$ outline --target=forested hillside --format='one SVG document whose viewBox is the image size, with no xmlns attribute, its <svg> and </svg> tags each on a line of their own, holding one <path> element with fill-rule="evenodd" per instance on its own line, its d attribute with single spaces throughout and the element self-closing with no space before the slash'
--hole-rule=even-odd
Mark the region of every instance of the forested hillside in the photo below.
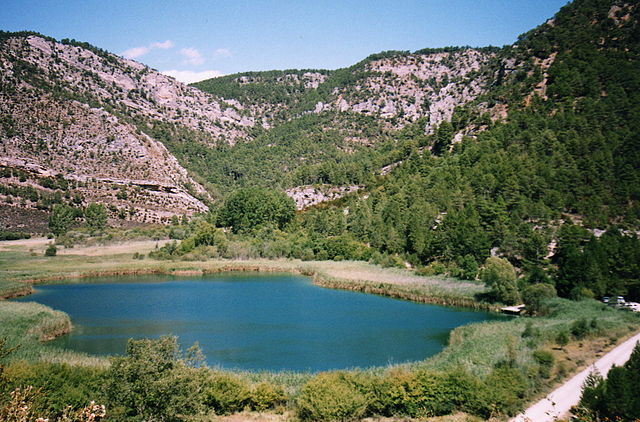
<svg viewBox="0 0 640 422">
<path fill-rule="evenodd" d="M 525 275 L 520 283 L 554 282 L 560 295 L 577 297 L 621 293 L 640 299 L 640 245 L 638 241 L 640 181 L 640 88 L 638 8 L 633 4 L 600 0 L 578 0 L 563 8 L 554 18 L 521 36 L 516 44 L 491 53 L 484 66 L 472 74 L 488 75 L 489 87 L 476 97 L 455 108 L 450 120 L 444 119 L 433 128 L 426 113 L 397 129 L 380 115 L 353 125 L 373 143 L 346 150 L 344 132 L 313 129 L 323 127 L 373 114 L 349 111 L 326 114 L 289 115 L 289 119 L 257 138 L 257 149 L 238 145 L 227 155 L 238 169 L 244 156 L 254 161 L 253 171 L 238 171 L 233 184 L 262 183 L 284 187 L 296 184 L 362 185 L 366 188 L 332 205 L 310 210 L 300 216 L 298 228 L 318 257 L 359 258 L 362 252 L 327 253 L 327 242 L 354 242 L 381 254 L 378 259 L 393 265 L 407 261 L 430 272 L 471 273 L 492 254 L 506 258 Z M 240 83 L 240 76 L 198 84 L 219 94 L 249 99 L 252 82 Z M 390 52 L 391 61 L 419 60 L 422 55 Z M 295 167 L 290 160 L 295 157 L 307 157 L 318 162 Z M 356 80 L 332 91 L 335 95 L 350 87 L 356 96 Z M 292 94 L 294 104 L 311 92 L 305 88 Z M 384 176 L 379 176 L 383 165 L 392 170 Z M 268 172 L 275 167 L 283 170 L 283 174 Z M 336 74 L 327 74 L 325 84 Z"/>
<path fill-rule="evenodd" d="M 284 190 L 299 199 L 298 208 L 333 199 L 305 210 L 272 233 L 260 226 L 234 232 L 254 240 L 251 254 L 316 259 L 363 259 L 474 279 L 489 256 L 506 258 L 518 270 L 521 291 L 530 283 L 553 282 L 560 295 L 577 297 L 620 293 L 639 299 L 640 157 L 640 34 L 637 5 L 614 0 L 575 0 L 547 22 L 521 36 L 515 44 L 501 48 L 456 47 L 412 52 L 392 51 L 375 54 L 350 67 L 336 70 L 293 70 L 241 73 L 185 86 L 142 65 L 74 40 L 57 41 L 34 33 L 0 33 L 2 133 L 2 209 L 48 213 L 54 204 L 66 203 L 79 208 L 94 200 L 107 204 L 111 218 L 168 222 L 171 217 L 210 209 L 206 220 L 218 226 L 228 225 L 224 207 L 248 186 Z M 277 242 L 278 248 L 257 247 L 255 242 Z"/>
</svg>

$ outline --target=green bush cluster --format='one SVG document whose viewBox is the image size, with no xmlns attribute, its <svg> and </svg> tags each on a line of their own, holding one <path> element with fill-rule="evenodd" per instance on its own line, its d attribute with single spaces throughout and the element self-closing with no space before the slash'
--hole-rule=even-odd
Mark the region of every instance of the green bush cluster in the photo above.
<svg viewBox="0 0 640 422">
<path fill-rule="evenodd" d="M 539 367 L 539 372 L 540 376 L 544 378 L 548 378 L 551 376 L 551 372 L 554 366 L 555 362 L 555 357 L 550 351 L 546 350 L 535 350 L 533 353 L 534 360 L 538 363 Z"/>
<path fill-rule="evenodd" d="M 357 373 L 339 372 L 321 373 L 305 384 L 296 400 L 297 415 L 303 420 L 313 421 L 318 420 L 336 421 L 357 420 L 363 417 L 378 415 L 392 417 L 402 416 L 416 418 L 421 418 L 446 415 L 457 412 L 464 412 L 486 418 L 499 415 L 512 415 L 521 408 L 528 387 L 524 375 L 517 368 L 497 367 L 483 380 L 462 369 L 456 369 L 446 372 L 439 372 L 427 370 L 409 371 L 398 369 L 390 371 L 380 376 Z"/>
<path fill-rule="evenodd" d="M 112 406 L 111 412 L 126 420 L 181 420 L 182 416 L 214 413 L 219 415 L 235 413 L 245 410 L 258 410 L 262 411 L 281 407 L 288 398 L 281 387 L 264 382 L 253 386 L 246 381 L 229 373 L 212 371 L 205 367 L 200 367 L 191 359 L 184 357 L 180 351 L 175 337 L 162 337 L 156 340 L 129 340 L 126 356 L 113 358 L 111 366 L 105 373 L 106 393 L 107 403 Z M 191 355 L 202 354 L 190 349 Z"/>
<path fill-rule="evenodd" d="M 5 240 L 11 240 L 28 239 L 32 236 L 28 233 L 24 232 L 19 232 L 0 230 L 0 240 L 4 241 Z"/>
</svg>

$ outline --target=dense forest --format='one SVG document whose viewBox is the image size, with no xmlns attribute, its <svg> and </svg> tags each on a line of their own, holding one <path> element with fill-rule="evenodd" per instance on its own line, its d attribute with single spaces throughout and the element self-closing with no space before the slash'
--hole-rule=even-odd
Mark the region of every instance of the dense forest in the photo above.
<svg viewBox="0 0 640 422">
<path fill-rule="evenodd" d="M 361 185 L 363 190 L 331 204 L 324 204 L 300 213 L 278 236 L 280 255 L 321 259 L 371 259 L 382 264 L 402 266 L 406 262 L 429 273 L 446 272 L 455 276 L 477 277 L 475 269 L 493 254 L 507 259 L 520 273 L 521 290 L 529 284 L 552 283 L 560 296 L 576 298 L 623 294 L 640 301 L 640 243 L 637 232 L 640 221 L 640 73 L 639 69 L 640 37 L 637 8 L 604 0 L 578 0 L 566 6 L 552 20 L 521 36 L 516 44 L 500 49 L 492 66 L 498 70 L 491 90 L 455 112 L 450 122 L 445 121 L 427 135 L 423 119 L 391 132 L 373 117 L 346 112 L 296 115 L 295 107 L 287 119 L 259 135 L 253 142 L 207 148 L 199 143 L 169 143 L 194 169 L 223 192 L 247 186 L 286 187 L 306 184 Z M 237 83 L 237 77 L 203 82 L 197 86 L 225 96 L 254 101 L 259 92 Z M 266 101 L 279 102 L 283 85 L 267 82 L 285 73 L 245 74 L 262 78 L 258 87 L 267 93 Z M 344 135 L 354 127 L 376 143 L 348 149 Z M 352 68 L 327 74 L 333 88 L 337 77 L 348 70 L 354 79 L 364 67 L 360 63 Z M 284 97 L 298 103 L 315 90 L 298 88 Z M 226 225 L 214 208 L 207 220 L 220 226 Z M 505 119 L 496 118 L 494 111 L 503 106 L 509 111 Z M 389 174 L 381 175 L 380 169 L 389 165 L 395 166 Z M 384 57 L 411 54 L 407 52 L 387 52 Z M 454 142 L 455 133 L 466 133 L 459 142 Z M 264 229 L 257 235 L 254 227 L 248 236 L 264 236 Z M 345 77 L 339 81 L 347 87 L 351 80 Z"/>
</svg>

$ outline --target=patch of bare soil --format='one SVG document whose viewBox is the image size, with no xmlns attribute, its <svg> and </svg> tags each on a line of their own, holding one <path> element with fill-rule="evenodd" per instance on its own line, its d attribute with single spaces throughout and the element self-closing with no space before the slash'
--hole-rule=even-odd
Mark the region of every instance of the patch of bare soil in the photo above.
<svg viewBox="0 0 640 422">
<path fill-rule="evenodd" d="M 42 237 L 37 238 L 23 239 L 16 240 L 6 241 L 0 241 L 0 251 L 5 250 L 5 251 L 10 250 L 21 249 L 38 248 L 45 247 L 47 243 L 52 242 L 52 240 Z"/>
<path fill-rule="evenodd" d="M 136 252 L 141 253 L 147 253 L 153 250 L 157 247 L 160 247 L 169 241 L 166 240 L 142 240 L 138 241 L 129 241 L 103 245 L 80 246 L 76 246 L 72 248 L 62 248 L 58 249 L 58 255 L 76 255 L 93 256 L 114 255 L 131 253 L 132 254 Z"/>
</svg>

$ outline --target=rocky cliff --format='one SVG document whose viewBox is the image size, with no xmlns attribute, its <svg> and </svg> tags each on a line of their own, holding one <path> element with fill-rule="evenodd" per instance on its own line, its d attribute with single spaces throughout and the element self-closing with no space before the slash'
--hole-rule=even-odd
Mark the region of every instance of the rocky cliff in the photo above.
<svg viewBox="0 0 640 422">
<path fill-rule="evenodd" d="M 254 125 L 253 119 L 245 114 L 237 102 L 226 102 L 182 84 L 139 63 L 119 57 L 90 46 L 72 42 L 62 43 L 39 35 L 3 33 L 0 50 L 0 161 L 4 175 L 0 197 L 3 208 L 12 207 L 46 210 L 54 203 L 74 197 L 79 206 L 95 201 L 109 205 L 111 217 L 144 222 L 162 222 L 174 214 L 187 215 L 207 210 L 204 200 L 210 199 L 204 188 L 191 177 L 164 145 L 145 133 L 145 129 L 161 124 L 202 133 L 209 142 L 234 142 L 237 137 L 246 137 L 246 130 Z M 65 180 L 63 184 L 46 182 L 50 178 Z"/>
</svg>

